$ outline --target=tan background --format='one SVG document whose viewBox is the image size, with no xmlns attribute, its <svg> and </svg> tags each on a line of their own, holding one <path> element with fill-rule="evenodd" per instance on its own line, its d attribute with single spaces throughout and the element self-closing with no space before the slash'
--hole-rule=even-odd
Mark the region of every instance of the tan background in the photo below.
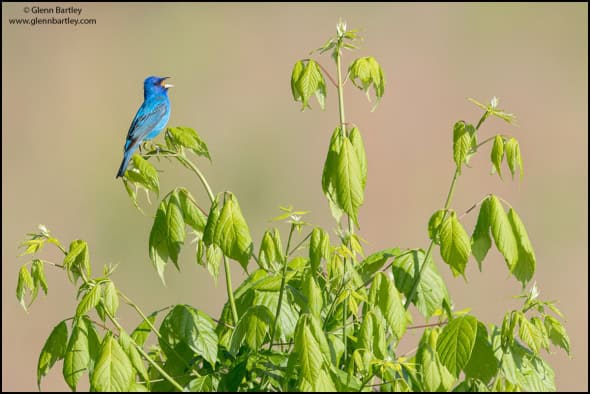
<svg viewBox="0 0 590 394">
<path fill-rule="evenodd" d="M 66 244 L 75 238 L 87 239 L 95 272 L 101 273 L 103 263 L 119 263 L 114 281 L 147 312 L 174 303 L 189 303 L 217 317 L 225 296 L 222 277 L 217 288 L 204 270 L 195 266 L 191 246 L 182 249 L 182 273 L 167 269 L 168 288 L 163 287 L 148 260 L 147 243 L 151 220 L 135 211 L 115 173 L 120 163 L 126 130 L 142 99 L 142 80 L 149 75 L 170 75 L 175 86 L 170 95 L 173 109 L 170 124 L 195 127 L 208 143 L 214 163 L 200 162 L 214 189 L 235 191 L 256 242 L 282 203 L 313 211 L 306 219 L 331 230 L 334 226 L 320 188 L 321 173 L 330 134 L 337 122 L 336 91 L 328 87 L 328 109 L 299 112 L 299 104 L 292 101 L 289 85 L 292 64 L 333 36 L 339 16 L 361 30 L 365 40 L 356 55 L 345 53 L 345 65 L 356 56 L 375 56 L 385 71 L 387 82 L 384 100 L 374 114 L 363 94 L 347 84 L 346 116 L 362 130 L 370 165 L 365 204 L 360 213 L 361 235 L 369 241 L 368 252 L 387 247 L 427 247 L 426 223 L 431 213 L 442 206 L 453 171 L 451 144 L 452 123 L 460 119 L 476 122 L 481 112 L 466 100 L 469 95 L 487 103 L 494 94 L 501 98 L 501 107 L 518 115 L 519 129 L 493 119 L 481 129 L 482 138 L 498 133 L 511 133 L 519 139 L 526 169 L 523 182 L 489 176 L 489 147 L 484 148 L 459 180 L 452 207 L 461 212 L 490 191 L 510 201 L 526 224 L 538 258 L 536 280 L 544 300 L 559 300 L 572 341 L 573 359 L 560 352 L 546 357 L 555 370 L 558 390 L 588 390 L 587 376 L 588 140 L 588 24 L 586 4 L 213 4 L 78 5 L 84 17 L 97 19 L 94 26 L 9 26 L 7 18 L 24 17 L 23 4 L 2 4 L 2 214 L 2 390 L 34 390 L 37 358 L 45 339 L 56 322 L 73 314 L 75 290 L 59 272 L 48 269 L 49 297 L 40 296 L 27 315 L 14 298 L 18 267 L 28 260 L 16 257 L 18 242 L 41 222 Z M 471 260 L 468 269 L 469 283 L 453 278 L 436 250 L 436 258 L 458 309 L 469 307 L 482 321 L 500 324 L 503 312 L 520 304 L 511 297 L 519 293 L 520 285 L 509 276 L 499 253 L 491 252 L 480 274 Z M 162 163 L 162 193 L 184 184 L 205 204 L 207 198 L 188 171 Z M 42 383 L 45 390 L 64 390 L 60 362 Z M 119 319 L 131 330 L 139 320 L 137 315 L 122 305 Z M 43 258 L 59 262 L 59 254 L 47 249 Z M 233 266 L 234 286 L 243 277 L 237 264 Z M 333 71 L 330 56 L 321 56 L 320 63 Z M 471 230 L 475 218 L 467 217 L 464 224 Z M 414 330 L 409 339 L 417 342 L 419 333 Z"/>
</svg>

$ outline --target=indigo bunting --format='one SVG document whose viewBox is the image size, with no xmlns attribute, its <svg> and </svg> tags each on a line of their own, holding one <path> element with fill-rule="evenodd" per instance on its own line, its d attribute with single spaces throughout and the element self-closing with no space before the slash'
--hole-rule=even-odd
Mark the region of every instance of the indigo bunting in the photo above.
<svg viewBox="0 0 590 394">
<path fill-rule="evenodd" d="M 127 135 L 124 147 L 124 153 L 123 160 L 116 176 L 116 178 L 120 177 L 124 175 L 130 160 L 133 154 L 143 141 L 151 140 L 157 136 L 165 127 L 170 117 L 170 102 L 167 94 L 169 88 L 174 86 L 163 82 L 170 77 L 162 77 L 150 76 L 144 80 L 144 101 L 135 116 L 132 122 Z"/>
</svg>

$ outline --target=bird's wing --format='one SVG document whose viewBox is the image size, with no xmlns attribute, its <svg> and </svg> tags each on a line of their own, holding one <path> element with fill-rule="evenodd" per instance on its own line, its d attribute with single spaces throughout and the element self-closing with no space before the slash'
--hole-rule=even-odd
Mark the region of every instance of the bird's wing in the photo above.
<svg viewBox="0 0 590 394">
<path fill-rule="evenodd" d="M 144 102 L 138 111 L 129 129 L 124 149 L 125 151 L 131 144 L 142 141 L 158 124 L 166 115 L 168 108 L 168 104 L 164 98 L 156 100 L 151 99 Z"/>
</svg>

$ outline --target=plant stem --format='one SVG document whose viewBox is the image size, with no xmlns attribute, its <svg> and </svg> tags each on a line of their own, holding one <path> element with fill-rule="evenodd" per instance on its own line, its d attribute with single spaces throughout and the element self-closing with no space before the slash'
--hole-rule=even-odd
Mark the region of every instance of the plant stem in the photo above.
<svg viewBox="0 0 590 394">
<path fill-rule="evenodd" d="M 226 285 L 226 289 L 234 323 L 234 327 L 238 322 L 238 315 L 234 297 L 233 292 L 233 288 L 231 278 L 231 271 L 230 267 L 229 262 L 226 256 L 224 254 L 223 259 L 225 274 Z M 178 159 L 184 163 L 192 169 L 200 180 L 206 190 L 207 193 L 212 204 L 215 202 L 215 198 L 211 189 L 205 177 L 199 169 L 189 160 L 185 157 L 179 156 Z"/>
<path fill-rule="evenodd" d="M 430 244 L 424 257 L 424 259 L 414 283 L 407 299 L 406 300 L 404 307 L 407 310 L 416 292 L 424 270 L 427 264 L 429 258 L 431 254 L 434 243 L 434 240 L 431 240 Z M 460 167 L 457 167 L 454 174 L 445 203 L 444 208 L 445 212 L 442 220 L 444 220 L 447 216 L 457 180 L 459 175 Z M 489 113 L 486 111 L 479 121 L 476 127 L 476 132 L 486 119 Z"/>
<path fill-rule="evenodd" d="M 307 236 L 302 239 L 297 245 L 293 247 L 293 250 L 289 251 L 288 249 L 287 251 L 287 257 L 289 256 L 297 250 L 305 241 L 311 237 L 312 233 L 311 231 Z"/>
<path fill-rule="evenodd" d="M 288 256 L 287 251 L 289 250 L 292 237 L 293 233 L 295 229 L 295 224 L 291 224 L 291 226 L 283 260 L 283 267 L 279 297 L 276 312 L 269 343 L 269 350 L 272 349 L 273 343 L 280 314 L 286 281 L 286 277 Z"/>
</svg>

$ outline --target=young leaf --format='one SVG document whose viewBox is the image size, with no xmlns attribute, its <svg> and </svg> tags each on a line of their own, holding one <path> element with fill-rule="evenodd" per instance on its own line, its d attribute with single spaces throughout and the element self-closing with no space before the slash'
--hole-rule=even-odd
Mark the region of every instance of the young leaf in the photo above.
<svg viewBox="0 0 590 394">
<path fill-rule="evenodd" d="M 127 391 L 133 382 L 133 368 L 128 356 L 116 340 L 113 339 L 112 333 L 108 332 L 104 339 L 99 352 L 99 355 L 91 381 L 91 391 Z"/>
<path fill-rule="evenodd" d="M 178 193 L 177 194 L 179 205 L 181 209 L 183 218 L 185 223 L 191 227 L 196 231 L 202 233 L 204 230 L 207 220 L 207 216 L 200 210 L 193 197 L 188 190 L 183 188 L 177 188 Z"/>
<path fill-rule="evenodd" d="M 518 258 L 518 249 L 515 236 L 512 229 L 510 222 L 502 205 L 498 198 L 492 195 L 489 198 L 490 207 L 489 205 L 491 230 L 497 248 L 504 257 L 504 258 L 511 272 L 513 270 Z"/>
<path fill-rule="evenodd" d="M 296 63 L 292 75 L 291 83 L 294 100 L 302 102 L 302 111 L 306 108 L 312 108 L 309 104 L 309 98 L 314 94 L 315 94 L 322 109 L 324 109 L 326 90 L 325 80 L 319 66 L 315 61 L 310 59 L 306 61 L 305 65 L 301 62 Z"/>
<path fill-rule="evenodd" d="M 542 334 L 534 324 L 530 322 L 522 312 L 517 312 L 517 316 L 519 324 L 519 336 L 524 343 L 532 350 L 534 354 L 538 355 L 540 350 L 543 343 L 543 338 Z"/>
<path fill-rule="evenodd" d="M 421 368 L 422 376 L 422 381 L 424 385 L 424 390 L 429 391 L 449 391 L 455 383 L 456 379 L 441 362 L 436 349 L 436 343 L 438 336 L 438 332 L 428 327 L 425 331 L 419 344 L 416 356 L 416 361 Z"/>
<path fill-rule="evenodd" d="M 240 319 L 232 335 L 230 352 L 237 355 L 244 341 L 252 351 L 258 351 L 262 346 L 268 334 L 274 318 L 273 313 L 266 307 L 261 305 L 257 305 L 249 308 L 246 312 Z"/>
<path fill-rule="evenodd" d="M 471 378 L 478 379 L 487 384 L 498 372 L 499 364 L 498 358 L 496 359 L 492 345 L 489 339 L 487 330 L 484 324 L 478 321 L 477 326 L 477 334 L 471 357 L 468 363 L 464 368 L 466 376 Z"/>
<path fill-rule="evenodd" d="M 492 149 L 491 154 L 491 161 L 496 171 L 502 180 L 501 163 L 503 159 L 504 155 L 504 138 L 500 135 L 496 135 Z"/>
<path fill-rule="evenodd" d="M 514 138 L 510 138 L 506 143 L 505 147 L 508 166 L 511 172 L 513 178 L 516 171 L 516 167 L 518 166 L 520 171 L 520 179 L 523 175 L 523 168 L 522 159 L 521 155 L 518 141 Z"/>
<path fill-rule="evenodd" d="M 454 211 L 450 211 L 446 218 L 442 223 L 440 227 L 440 251 L 442 259 L 451 267 L 454 277 L 459 274 L 464 275 L 466 264 L 471 253 L 471 246 L 469 237 L 461 224 L 458 220 Z"/>
<path fill-rule="evenodd" d="M 92 337 L 91 333 L 93 329 L 90 322 L 83 318 L 79 317 L 74 320 L 71 337 L 68 342 L 63 364 L 63 373 L 64 379 L 70 388 L 75 391 L 79 380 L 83 373 L 87 371 L 91 363 L 91 341 Z"/>
<path fill-rule="evenodd" d="M 128 357 L 133 367 L 140 375 L 145 381 L 149 382 L 149 378 L 147 370 L 139 353 L 135 346 L 133 340 L 124 330 L 120 330 L 119 337 L 119 343 L 122 349 Z"/>
<path fill-rule="evenodd" d="M 57 326 L 55 326 L 47 339 L 40 353 L 37 368 L 37 384 L 40 392 L 41 388 L 41 380 L 49 371 L 57 361 L 63 359 L 66 352 L 68 340 L 68 332 L 65 320 L 60 322 Z"/>
<path fill-rule="evenodd" d="M 113 282 L 109 280 L 104 285 L 103 303 L 104 307 L 111 317 L 115 317 L 119 306 L 119 299 L 116 288 Z"/>
<path fill-rule="evenodd" d="M 34 283 L 33 279 L 26 266 L 24 264 L 19 271 L 16 292 L 16 296 L 19 302 L 24 309 L 27 310 L 27 305 L 25 301 L 25 296 L 27 288 L 31 293 L 34 288 Z"/>
<path fill-rule="evenodd" d="M 76 316 L 80 317 L 84 315 L 89 311 L 94 308 L 98 305 L 101 299 L 101 284 L 95 284 L 84 296 L 78 305 L 76 312 Z"/>
<path fill-rule="evenodd" d="M 516 263 L 512 269 L 513 275 L 525 286 L 532 278 L 535 271 L 536 260 L 533 248 L 524 225 L 516 212 L 510 207 L 508 214 L 508 219 L 516 239 L 518 251 L 518 257 Z"/>
<path fill-rule="evenodd" d="M 490 227 L 490 203 L 488 198 L 486 198 L 481 205 L 475 228 L 471 240 L 471 247 L 472 253 L 476 260 L 481 272 L 481 265 L 491 246 Z"/>
<path fill-rule="evenodd" d="M 336 163 L 336 172 L 333 177 L 338 206 L 352 218 L 357 227 L 359 227 L 358 220 L 358 211 L 364 200 L 363 176 L 361 171 L 361 167 L 355 149 L 348 138 L 344 138 L 342 144 Z"/>
<path fill-rule="evenodd" d="M 178 261 L 178 256 L 181 248 L 184 242 L 185 235 L 185 226 L 182 211 L 177 193 L 173 192 L 169 196 L 166 208 L 166 229 L 167 249 L 171 259 L 175 265 L 179 270 Z"/>
<path fill-rule="evenodd" d="M 32 261 L 31 270 L 31 275 L 33 279 L 34 285 L 34 295 L 36 295 L 40 287 L 47 295 L 48 287 L 44 271 L 44 265 L 42 260 L 36 259 Z"/>
<path fill-rule="evenodd" d="M 374 57 L 362 57 L 357 59 L 350 65 L 348 70 L 350 79 L 355 86 L 365 92 L 369 101 L 370 101 L 369 91 L 369 87 L 373 86 L 374 91 L 378 104 L 384 93 L 385 81 L 383 70 Z M 374 110 L 376 106 L 372 109 Z"/>
<path fill-rule="evenodd" d="M 364 191 L 367 177 L 367 162 L 366 155 L 361 133 L 357 127 L 353 127 L 350 131 L 349 136 L 350 141 L 354 149 L 357 156 L 358 161 L 360 165 L 361 178 L 362 182 L 362 188 Z"/>
<path fill-rule="evenodd" d="M 149 243 L 149 253 L 150 259 L 154 265 L 163 283 L 165 284 L 164 273 L 165 266 L 170 255 L 168 250 L 167 227 L 167 205 L 165 200 L 162 200 L 157 211 L 150 234 Z"/>
<path fill-rule="evenodd" d="M 323 358 L 320 350 L 320 346 L 307 324 L 307 320 L 304 319 L 298 326 L 295 336 L 295 350 L 299 362 L 301 366 L 301 377 L 310 383 L 316 382 L 323 365 Z"/>
<path fill-rule="evenodd" d="M 460 373 L 469 362 L 476 341 L 478 322 L 473 316 L 466 315 L 458 317 L 449 322 L 438 337 L 436 346 L 438 354 L 442 363 L 454 376 L 458 377 Z"/>
<path fill-rule="evenodd" d="M 135 343 L 136 343 L 140 346 L 144 345 L 151 331 L 150 324 L 148 324 L 146 320 L 143 320 L 135 329 L 132 333 L 131 337 Z M 155 322 L 158 312 L 158 310 L 147 316 L 147 320 L 153 325 Z"/>
<path fill-rule="evenodd" d="M 400 294 L 394 285 L 384 272 L 379 272 L 376 275 L 371 288 L 369 298 L 381 313 L 395 337 L 399 339 L 402 337 L 410 320 L 410 316 L 405 310 L 402 303 Z"/>
<path fill-rule="evenodd" d="M 315 227 L 312 232 L 309 249 L 309 253 L 310 263 L 313 271 L 317 271 L 317 270 L 320 265 L 322 257 L 327 260 L 330 256 L 330 242 L 329 235 L 321 228 Z"/>
<path fill-rule="evenodd" d="M 328 199 L 333 217 L 339 222 L 343 212 L 338 203 L 338 198 L 336 190 L 336 181 L 338 177 L 338 167 L 339 157 L 344 138 L 340 127 L 336 127 L 331 137 L 329 149 L 324 166 L 322 176 L 322 190 Z"/>
<path fill-rule="evenodd" d="M 453 130 L 453 155 L 459 174 L 461 173 L 461 165 L 466 162 L 467 157 L 471 150 L 473 143 L 473 138 L 475 138 L 475 129 L 472 124 L 467 124 L 463 120 L 455 123 Z"/>
<path fill-rule="evenodd" d="M 63 264 L 68 274 L 68 278 L 73 282 L 76 282 L 78 278 L 83 274 L 88 278 L 91 276 L 91 272 L 89 255 L 88 246 L 86 242 L 82 240 L 76 240 L 71 242 L 68 253 L 64 259 Z"/>
<path fill-rule="evenodd" d="M 209 216 L 203 239 L 207 245 L 214 244 L 218 245 L 225 255 L 239 262 L 246 271 L 253 246 L 252 241 L 247 224 L 242 214 L 236 197 L 232 193 L 225 193 L 224 202 L 220 213 L 215 203 Z"/>
<path fill-rule="evenodd" d="M 570 355 L 570 341 L 565 329 L 560 322 L 556 319 L 549 315 L 545 315 L 544 324 L 550 340 L 553 345 L 558 346 L 565 350 L 568 355 Z"/>
<path fill-rule="evenodd" d="M 430 218 L 428 224 L 428 228 L 429 238 L 434 241 L 435 244 L 440 245 L 440 234 L 439 236 L 440 227 L 446 212 L 445 210 L 437 210 Z"/>
<path fill-rule="evenodd" d="M 144 159 L 138 154 L 134 154 L 132 157 L 133 167 L 131 167 L 126 171 L 125 176 L 128 180 L 140 185 L 146 189 L 153 191 L 157 194 L 159 194 L 159 178 L 156 169 L 148 161 Z"/>
<path fill-rule="evenodd" d="M 449 295 L 444 281 L 437 269 L 431 258 L 429 258 L 422 272 L 422 276 L 412 301 L 416 307 L 426 318 L 430 318 L 437 310 L 441 309 L 444 300 L 449 300 Z M 418 250 L 395 259 L 392 266 L 392 270 L 396 287 L 408 298 L 414 283 L 415 279 L 424 261 L 425 254 L 423 250 Z"/>
<path fill-rule="evenodd" d="M 514 342 L 508 351 L 503 353 L 501 367 L 502 373 L 510 383 L 519 386 L 523 391 L 536 392 L 556 391 L 554 372 L 547 363 L 537 356 L 536 356 L 517 342 Z"/>
<path fill-rule="evenodd" d="M 320 319 L 320 316 L 323 305 L 323 295 L 314 278 L 313 271 L 306 274 L 302 284 L 302 293 L 307 299 L 306 306 L 303 311 L 309 313 L 317 319 Z"/>
<path fill-rule="evenodd" d="M 187 148 L 194 152 L 196 155 L 205 157 L 211 161 L 211 158 L 206 143 L 202 140 L 198 134 L 194 129 L 187 127 L 171 127 L 166 130 L 172 138 L 175 145 L 179 145 Z"/>
<path fill-rule="evenodd" d="M 165 350 L 170 346 L 174 347 L 180 343 L 184 344 L 212 365 L 217 361 L 217 354 L 218 338 L 215 332 L 215 325 L 211 319 L 206 314 L 187 305 L 176 305 L 163 320 L 159 330 L 161 335 L 159 339 L 160 346 Z"/>
</svg>

